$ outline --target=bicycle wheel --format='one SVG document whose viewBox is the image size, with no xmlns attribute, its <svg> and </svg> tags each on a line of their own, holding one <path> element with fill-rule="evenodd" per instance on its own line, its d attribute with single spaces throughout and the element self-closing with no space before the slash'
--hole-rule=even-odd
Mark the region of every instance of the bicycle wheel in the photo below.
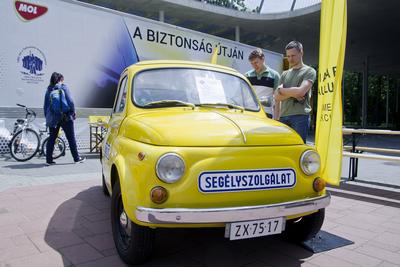
<svg viewBox="0 0 400 267">
<path fill-rule="evenodd" d="M 15 160 L 20 161 L 25 161 L 29 160 L 35 156 L 39 149 L 40 141 L 39 136 L 37 132 L 29 128 L 18 131 L 15 135 L 14 135 L 10 142 L 10 151 L 11 155 Z"/>
<path fill-rule="evenodd" d="M 57 137 L 55 141 L 55 143 L 53 153 L 53 159 L 57 159 L 58 158 L 65 155 L 66 146 L 64 141 L 62 138 L 58 137 Z M 49 138 L 48 136 L 43 142 L 42 147 L 42 151 L 44 156 L 46 156 L 47 147 L 47 143 Z"/>
</svg>

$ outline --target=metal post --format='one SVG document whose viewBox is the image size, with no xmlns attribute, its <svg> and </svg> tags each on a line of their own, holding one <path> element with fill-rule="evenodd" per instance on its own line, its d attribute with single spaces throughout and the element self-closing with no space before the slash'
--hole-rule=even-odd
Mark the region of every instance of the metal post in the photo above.
<svg viewBox="0 0 400 267">
<path fill-rule="evenodd" d="M 356 158 L 350 158 L 351 177 L 351 180 L 354 181 L 355 177 L 355 164 L 356 166 L 355 162 Z M 352 133 L 352 153 L 356 153 L 356 134 L 354 133 Z"/>
<path fill-rule="evenodd" d="M 293 11 L 296 3 L 296 0 L 293 0 L 292 5 L 290 11 Z"/>
<path fill-rule="evenodd" d="M 390 84 L 389 81 L 389 77 L 387 76 L 386 82 L 387 86 L 386 99 L 386 128 L 388 128 L 389 124 L 389 91 L 390 87 L 389 89 Z"/>
<path fill-rule="evenodd" d="M 90 143 L 90 152 L 92 152 L 93 151 L 92 146 L 92 139 L 93 141 L 92 137 L 93 139 L 92 127 L 93 126 L 89 125 L 90 137 L 90 141 L 89 139 Z"/>
<path fill-rule="evenodd" d="M 160 22 L 164 22 L 164 10 L 159 10 L 159 20 Z"/>
<path fill-rule="evenodd" d="M 346 99 L 344 98 L 345 86 L 345 79 L 346 75 L 345 74 L 345 70 L 343 70 L 342 81 L 342 93 L 341 97 L 342 105 L 342 125 L 344 125 L 345 119 L 345 115 L 344 117 L 345 112 L 345 110 L 344 112 L 345 107 L 343 99 Z"/>
<path fill-rule="evenodd" d="M 355 179 L 358 175 L 358 160 L 360 160 L 356 157 L 350 157 L 349 162 L 349 180 L 351 181 L 355 181 Z M 356 149 L 357 143 L 357 137 L 360 137 L 360 134 L 356 133 L 352 133 L 352 147 L 351 152 L 354 153 L 361 153 L 363 152 Z"/>
<path fill-rule="evenodd" d="M 363 79 L 362 98 L 362 128 L 367 128 L 367 112 L 368 88 L 368 66 L 369 68 L 368 55 L 365 59 L 364 66 L 363 75 Z"/>
<path fill-rule="evenodd" d="M 395 98 L 396 100 L 395 111 L 397 115 L 399 111 L 399 98 L 400 82 L 400 78 L 396 78 L 396 88 L 395 90 L 396 94 L 396 98 Z"/>
<path fill-rule="evenodd" d="M 239 26 L 235 26 L 235 41 L 240 42 L 240 27 Z"/>
<path fill-rule="evenodd" d="M 400 124 L 398 123 L 400 115 L 399 110 L 399 100 L 400 82 L 400 78 L 397 77 L 396 79 L 395 98 L 396 99 L 395 108 L 394 123 L 394 127 L 396 127 L 396 128 L 400 126 Z"/>
<path fill-rule="evenodd" d="M 261 13 L 261 10 L 263 6 L 264 2 L 264 0 L 261 0 L 261 2 L 259 8 L 258 13 Z"/>
</svg>

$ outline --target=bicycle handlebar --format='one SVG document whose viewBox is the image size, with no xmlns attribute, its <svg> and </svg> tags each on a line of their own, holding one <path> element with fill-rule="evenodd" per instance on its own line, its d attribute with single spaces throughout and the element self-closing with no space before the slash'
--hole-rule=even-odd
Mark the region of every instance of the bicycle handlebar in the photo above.
<svg viewBox="0 0 400 267">
<path fill-rule="evenodd" d="M 21 107 L 25 108 L 26 112 L 26 116 L 24 117 L 28 118 L 29 115 L 31 115 L 35 118 L 36 118 L 36 114 L 33 110 L 28 108 L 27 106 L 17 103 L 16 105 L 20 107 Z"/>
<path fill-rule="evenodd" d="M 27 113 L 32 115 L 35 119 L 36 117 L 36 113 L 32 110 L 27 108 Z"/>
</svg>

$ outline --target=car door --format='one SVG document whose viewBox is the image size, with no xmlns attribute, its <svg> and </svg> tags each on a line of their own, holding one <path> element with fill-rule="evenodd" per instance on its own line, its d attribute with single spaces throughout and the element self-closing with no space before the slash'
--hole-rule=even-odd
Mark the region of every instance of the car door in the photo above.
<svg viewBox="0 0 400 267">
<path fill-rule="evenodd" d="M 128 85 L 128 76 L 125 72 L 121 76 L 120 81 L 118 86 L 118 90 L 109 122 L 109 126 L 104 145 L 103 149 L 103 153 L 102 166 L 105 178 L 106 184 L 110 187 L 110 181 L 111 167 L 117 152 L 114 146 L 114 143 L 118 135 L 120 125 L 125 116 L 125 112 L 127 97 Z"/>
</svg>

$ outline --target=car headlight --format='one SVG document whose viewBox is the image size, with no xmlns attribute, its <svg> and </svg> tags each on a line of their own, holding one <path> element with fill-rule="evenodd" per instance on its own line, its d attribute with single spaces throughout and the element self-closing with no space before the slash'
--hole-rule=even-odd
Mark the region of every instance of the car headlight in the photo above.
<svg viewBox="0 0 400 267">
<path fill-rule="evenodd" d="M 306 150 L 302 155 L 300 159 L 300 165 L 303 172 L 307 175 L 312 175 L 318 172 L 320 168 L 320 157 L 318 153 L 312 150 Z"/>
<path fill-rule="evenodd" d="M 156 166 L 156 173 L 158 177 L 158 178 L 167 183 L 173 183 L 177 181 L 183 176 L 185 169 L 185 164 L 182 158 L 178 155 L 174 153 L 169 153 L 162 155 L 158 160 Z"/>
</svg>

